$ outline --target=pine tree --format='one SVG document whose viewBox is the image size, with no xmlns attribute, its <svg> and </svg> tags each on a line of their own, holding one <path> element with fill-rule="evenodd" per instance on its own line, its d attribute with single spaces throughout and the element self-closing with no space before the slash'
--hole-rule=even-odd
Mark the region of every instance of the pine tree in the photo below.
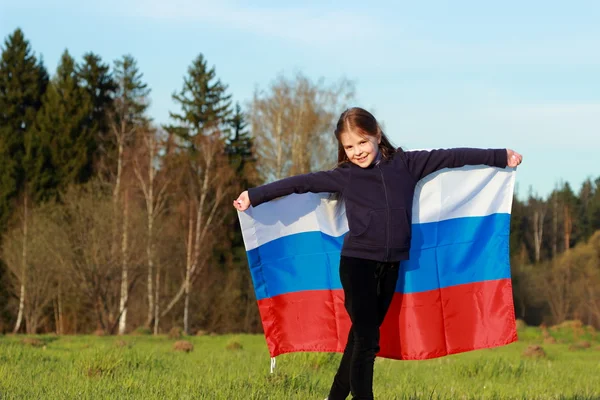
<svg viewBox="0 0 600 400">
<path fill-rule="evenodd" d="M 591 180 L 592 179 L 588 179 L 584 181 L 580 190 L 578 199 L 579 205 L 578 218 L 581 236 L 582 240 L 586 241 L 594 232 L 591 225 L 591 217 L 590 208 L 594 195 L 594 187 Z"/>
<path fill-rule="evenodd" d="M 46 193 L 50 193 L 54 190 L 63 191 L 69 184 L 85 182 L 91 178 L 93 173 L 93 158 L 95 147 L 95 139 L 89 125 L 89 118 L 92 108 L 91 99 L 76 73 L 76 67 L 74 59 L 65 51 L 56 72 L 43 98 L 43 106 L 36 121 L 36 130 L 40 140 L 41 148 L 35 158 L 35 165 L 37 180 L 33 183 L 39 190 L 43 189 Z M 53 174 L 46 173 L 50 166 Z"/>
<path fill-rule="evenodd" d="M 255 160 L 253 154 L 253 145 L 251 135 L 246 129 L 248 125 L 246 117 L 242 110 L 240 104 L 236 103 L 233 116 L 229 122 L 232 133 L 226 144 L 226 151 L 235 170 L 237 176 L 242 176 L 245 180 L 246 185 L 242 185 L 247 187 L 249 175 L 254 171 L 246 171 L 247 167 L 252 167 Z"/>
<path fill-rule="evenodd" d="M 185 139 L 189 140 L 192 136 L 212 133 L 219 130 L 226 134 L 227 127 L 226 123 L 231 113 L 231 95 L 226 94 L 227 88 L 216 76 L 215 68 L 208 68 L 207 63 L 202 54 L 199 54 L 188 69 L 188 75 L 184 79 L 184 85 L 180 92 L 172 95 L 173 100 L 181 106 L 181 114 L 171 112 L 170 116 L 186 128 L 187 132 Z"/>
<path fill-rule="evenodd" d="M 90 52 L 84 55 L 83 62 L 77 69 L 77 73 L 82 85 L 86 90 L 91 99 L 92 107 L 88 116 L 88 125 L 95 139 L 96 151 L 96 159 L 100 156 L 114 151 L 114 147 L 110 138 L 110 129 L 109 118 L 114 110 L 114 97 L 118 87 L 110 71 L 110 65 L 102 63 L 100 56 Z"/>
<path fill-rule="evenodd" d="M 26 137 L 31 134 L 36 115 L 42 104 L 42 96 L 45 92 L 48 81 L 48 76 L 42 61 L 35 58 L 29 43 L 20 29 L 16 29 L 5 41 L 0 62 L 0 231 L 4 230 L 6 221 L 12 210 L 11 202 L 17 195 L 23 191 L 26 179 L 26 172 L 23 164 L 26 153 Z"/>
<path fill-rule="evenodd" d="M 590 200 L 588 213 L 589 215 L 589 222 L 591 230 L 594 231 L 600 230 L 600 177 L 597 177 L 594 182 L 595 187 L 593 191 L 593 195 Z"/>
<path fill-rule="evenodd" d="M 143 75 L 139 70 L 136 60 L 130 55 L 125 55 L 120 59 L 115 61 L 114 66 L 114 79 L 117 85 L 115 100 L 115 117 L 117 124 L 124 123 L 128 125 L 143 125 L 148 122 L 148 117 L 144 114 L 149 106 L 149 98 L 150 90 L 145 82 L 143 82 Z"/>
<path fill-rule="evenodd" d="M 150 121 L 145 113 L 149 105 L 149 98 L 150 90 L 147 85 L 142 79 L 143 75 L 139 70 L 136 60 L 130 55 L 126 55 L 114 62 L 114 80 L 117 86 L 110 121 L 110 126 L 112 145 L 115 150 L 109 159 L 109 168 L 115 176 L 115 183 L 114 200 L 116 201 L 120 191 L 124 160 L 124 150 L 133 143 L 136 130 L 147 125 Z"/>
</svg>

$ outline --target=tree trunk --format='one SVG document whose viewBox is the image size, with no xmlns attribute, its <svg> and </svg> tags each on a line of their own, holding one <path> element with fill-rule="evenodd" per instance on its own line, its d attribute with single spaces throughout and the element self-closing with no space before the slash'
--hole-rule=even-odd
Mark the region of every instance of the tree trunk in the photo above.
<svg viewBox="0 0 600 400">
<path fill-rule="evenodd" d="M 55 298 L 52 303 L 53 303 L 53 312 L 55 327 L 55 333 L 58 335 L 60 335 L 60 326 L 59 319 L 58 304 L 58 300 L 59 299 Z"/>
<path fill-rule="evenodd" d="M 570 248 L 570 238 L 572 230 L 572 219 L 569 211 L 569 207 L 565 204 L 564 211 L 564 239 L 565 251 L 568 251 Z"/>
<path fill-rule="evenodd" d="M 123 335 L 126 330 L 127 309 L 128 299 L 128 218 L 128 206 L 129 204 L 128 193 L 125 193 L 124 206 L 123 225 L 122 244 L 121 248 L 122 252 L 122 274 L 121 281 L 120 304 L 120 316 L 118 334 Z"/>
<path fill-rule="evenodd" d="M 148 275 L 147 279 L 148 309 L 147 319 L 146 326 L 150 327 L 154 314 L 154 291 L 153 287 L 154 271 L 153 231 L 153 223 L 152 219 L 149 213 L 148 220 L 148 241 L 146 250 L 148 259 Z"/>
<path fill-rule="evenodd" d="M 188 274 L 186 274 L 186 288 L 185 292 L 184 309 L 184 333 L 189 336 L 189 304 L 190 296 L 191 282 Z"/>
<path fill-rule="evenodd" d="M 147 212 L 148 236 L 146 249 L 148 261 L 147 293 L 148 297 L 148 307 L 147 322 L 146 324 L 149 328 L 154 314 L 154 295 L 153 286 L 154 254 L 153 250 L 154 246 L 153 230 L 154 214 L 154 195 L 153 191 L 154 187 L 154 173 L 153 160 L 154 148 L 149 146 L 149 163 L 148 167 L 149 169 L 148 176 L 149 180 L 148 187 Z"/>
<path fill-rule="evenodd" d="M 276 131 L 277 139 L 277 151 L 276 172 L 275 179 L 278 180 L 282 178 L 283 174 L 283 134 L 282 117 L 281 115 L 282 111 L 279 112 L 277 119 L 277 133 Z"/>
<path fill-rule="evenodd" d="M 157 181 L 157 177 L 161 170 L 165 175 L 165 170 L 160 168 L 155 165 L 155 158 L 160 152 L 158 141 L 153 130 L 147 130 L 143 136 L 143 143 L 142 147 L 143 163 L 147 169 L 147 176 L 143 171 L 137 157 L 133 157 L 133 170 L 136 175 L 146 203 L 147 223 L 147 240 L 146 245 L 147 267 L 147 302 L 148 306 L 145 326 L 150 328 L 157 314 L 155 310 L 158 300 L 158 291 L 154 289 L 155 271 L 155 250 L 156 246 L 155 239 L 155 223 L 158 216 L 164 211 L 167 197 L 167 190 L 169 186 L 169 180 L 165 178 L 161 181 Z M 157 274 L 156 281 L 160 279 Z M 157 322 L 154 326 L 158 326 Z"/>
<path fill-rule="evenodd" d="M 208 157 L 206 160 L 206 168 L 204 173 L 199 203 L 196 212 L 196 221 L 195 234 L 193 248 L 193 257 L 188 265 L 190 267 L 186 269 L 185 286 L 184 326 L 184 331 L 186 335 L 189 335 L 189 299 L 191 287 L 191 280 L 192 274 L 198 264 L 200 256 L 200 245 L 202 241 L 201 233 L 206 226 L 203 226 L 204 206 L 206 201 L 208 189 L 209 177 L 212 172 L 211 167 L 212 158 L 213 154 L 203 154 Z M 209 221 L 205 224 L 208 225 Z"/>
<path fill-rule="evenodd" d="M 117 244 L 118 230 L 117 226 L 118 205 L 121 185 L 123 165 L 124 139 L 124 134 L 125 126 L 123 121 L 121 125 L 121 132 L 114 131 L 117 139 L 118 150 L 117 159 L 117 170 L 115 182 L 115 186 L 113 190 L 113 237 L 112 248 L 113 260 L 116 260 Z"/>
<path fill-rule="evenodd" d="M 28 216 L 28 206 L 27 197 L 25 194 L 23 198 L 24 204 L 23 234 L 22 259 L 22 270 L 18 314 L 13 333 L 17 333 L 19 330 L 23 319 L 24 313 L 25 303 L 26 287 L 25 287 L 27 275 L 27 243 L 28 239 L 27 230 L 28 226 L 27 222 Z"/>
<path fill-rule="evenodd" d="M 19 306 L 17 318 L 14 329 L 13 328 L 13 333 L 17 333 L 19 330 L 22 322 L 24 309 L 25 290 L 25 286 L 24 283 L 21 283 L 20 292 L 19 302 Z"/>
<path fill-rule="evenodd" d="M 193 207 L 193 201 L 194 200 L 190 199 L 189 210 L 189 220 L 187 248 L 186 271 L 184 286 L 185 303 L 184 308 L 184 331 L 187 336 L 188 333 L 188 318 L 189 296 L 190 277 L 191 273 L 193 253 L 194 230 Z"/>
<path fill-rule="evenodd" d="M 552 258 L 556 257 L 557 253 L 558 239 L 558 207 L 557 196 L 558 195 L 554 194 L 553 199 L 553 226 L 552 249 Z"/>
<path fill-rule="evenodd" d="M 160 283 L 160 263 L 157 264 L 156 273 L 155 295 L 154 312 L 154 335 L 158 335 L 159 331 L 160 313 L 160 307 L 159 309 L 160 301 L 159 293 Z"/>
<path fill-rule="evenodd" d="M 535 209 L 533 217 L 534 238 L 535 254 L 535 260 L 537 264 L 540 260 L 541 256 L 541 250 L 543 235 L 543 225 L 545 212 L 543 210 Z"/>
<path fill-rule="evenodd" d="M 60 282 L 58 287 L 57 302 L 58 319 L 57 330 L 57 334 L 60 335 L 64 334 L 64 318 L 63 309 L 62 294 Z"/>
</svg>

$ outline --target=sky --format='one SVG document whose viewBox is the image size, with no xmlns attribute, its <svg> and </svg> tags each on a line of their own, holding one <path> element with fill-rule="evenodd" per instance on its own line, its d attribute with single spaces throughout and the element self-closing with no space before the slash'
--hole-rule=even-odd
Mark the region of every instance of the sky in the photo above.
<svg viewBox="0 0 600 400">
<path fill-rule="evenodd" d="M 246 107 L 256 90 L 265 90 L 280 74 L 292 78 L 298 71 L 316 81 L 322 77 L 329 84 L 344 78 L 356 82 L 355 105 L 372 111 L 393 143 L 406 149 L 463 147 L 512 148 L 523 155 L 523 163 L 517 169 L 517 194 L 524 199 L 530 191 L 545 197 L 558 185 L 567 181 L 576 193 L 586 178 L 600 178 L 600 0 L 488 2 L 478 1 L 280 1 L 126 0 L 82 1 L 0 0 L 0 33 L 2 42 L 18 27 L 22 29 L 37 56 L 42 56 L 46 67 L 53 73 L 65 48 L 79 61 L 89 50 L 111 63 L 125 54 L 134 55 L 151 91 L 150 116 L 158 123 L 169 123 L 169 111 L 179 111 L 170 95 L 181 88 L 188 66 L 201 52 L 237 102 Z"/>
</svg>

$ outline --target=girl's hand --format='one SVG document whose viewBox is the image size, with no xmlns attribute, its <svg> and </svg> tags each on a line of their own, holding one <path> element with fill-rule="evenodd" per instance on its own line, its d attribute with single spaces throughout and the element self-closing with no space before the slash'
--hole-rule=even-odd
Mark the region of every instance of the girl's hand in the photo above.
<svg viewBox="0 0 600 400">
<path fill-rule="evenodd" d="M 248 191 L 243 191 L 236 200 L 234 200 L 233 204 L 236 209 L 240 211 L 244 211 L 248 209 L 251 205 L 248 194 Z"/>
<path fill-rule="evenodd" d="M 507 166 L 513 168 L 518 166 L 522 161 L 522 155 L 510 149 L 507 149 Z"/>
</svg>

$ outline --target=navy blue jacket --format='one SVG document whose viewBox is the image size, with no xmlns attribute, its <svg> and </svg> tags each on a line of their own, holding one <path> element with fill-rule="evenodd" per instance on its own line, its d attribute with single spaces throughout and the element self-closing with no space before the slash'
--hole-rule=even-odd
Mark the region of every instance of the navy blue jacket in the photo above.
<svg viewBox="0 0 600 400">
<path fill-rule="evenodd" d="M 394 262 L 408 259 L 411 240 L 412 205 L 415 188 L 418 181 L 427 175 L 444 168 L 455 168 L 467 165 L 485 165 L 503 168 L 507 166 L 507 149 L 484 149 L 456 148 L 425 151 L 404 151 L 399 149 L 391 159 L 381 161 L 366 168 L 347 162 L 330 171 L 324 171 L 295 176 L 257 187 L 248 190 L 251 204 L 255 207 L 270 200 L 293 193 L 320 192 L 340 193 L 345 201 L 349 232 L 344 239 L 342 255 L 386 262 Z"/>
</svg>

